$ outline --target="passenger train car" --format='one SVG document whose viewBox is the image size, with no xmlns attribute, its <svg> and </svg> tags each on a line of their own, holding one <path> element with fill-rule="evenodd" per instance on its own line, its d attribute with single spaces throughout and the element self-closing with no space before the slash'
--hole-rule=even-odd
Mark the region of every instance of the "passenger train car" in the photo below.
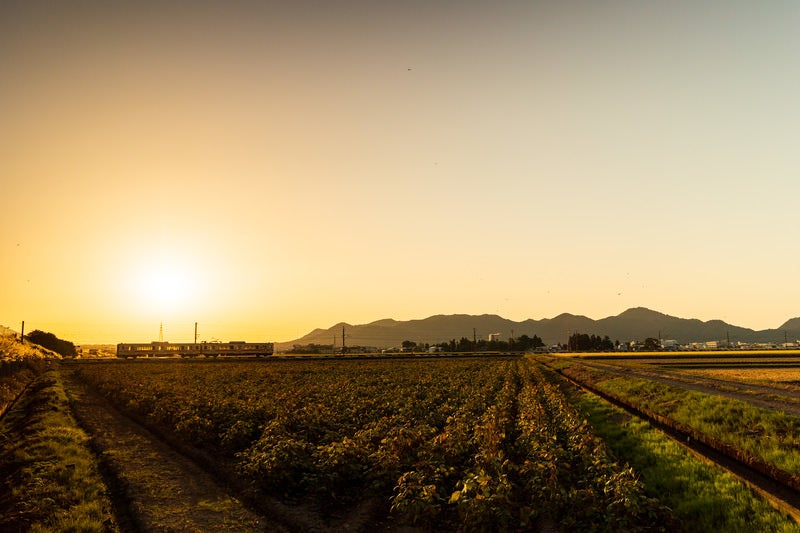
<svg viewBox="0 0 800 533">
<path fill-rule="evenodd" d="M 189 357 L 204 356 L 208 357 L 229 356 L 236 356 L 265 357 L 273 355 L 274 349 L 273 343 L 251 343 L 240 341 L 232 341 L 228 343 L 213 342 L 187 343 L 153 342 L 149 343 L 118 343 L 116 357 L 121 358 L 154 357 L 167 357 L 174 356 Z"/>
</svg>

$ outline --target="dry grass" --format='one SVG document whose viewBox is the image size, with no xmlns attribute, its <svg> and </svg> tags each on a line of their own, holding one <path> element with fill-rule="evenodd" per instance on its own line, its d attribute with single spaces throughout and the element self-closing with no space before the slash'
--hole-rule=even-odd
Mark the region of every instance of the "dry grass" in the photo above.
<svg viewBox="0 0 800 533">
<path fill-rule="evenodd" d="M 17 360 L 32 359 L 53 358 L 60 359 L 61 356 L 49 350 L 47 350 L 37 345 L 26 342 L 24 343 L 19 342 L 13 335 L 0 335 L 0 361 L 5 360 Z"/>
<path fill-rule="evenodd" d="M 682 370 L 682 373 L 711 378 L 755 383 L 763 382 L 782 383 L 800 383 L 800 368 L 727 368 L 723 369 L 710 369 Z"/>
</svg>

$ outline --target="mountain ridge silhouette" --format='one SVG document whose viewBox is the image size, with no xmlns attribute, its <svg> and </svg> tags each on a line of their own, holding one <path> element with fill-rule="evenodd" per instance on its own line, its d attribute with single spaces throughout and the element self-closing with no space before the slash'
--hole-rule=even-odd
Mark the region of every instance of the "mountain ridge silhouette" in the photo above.
<svg viewBox="0 0 800 533">
<path fill-rule="evenodd" d="M 286 349 L 296 345 L 318 344 L 329 345 L 335 341 L 341 347 L 341 334 L 344 326 L 346 344 L 382 348 L 399 347 L 404 340 L 432 344 L 465 338 L 487 339 L 489 334 L 499 333 L 502 340 L 506 340 L 512 336 L 537 335 L 548 345 L 566 343 L 570 333 L 582 333 L 610 337 L 612 341 L 643 341 L 648 337 L 675 340 L 680 343 L 728 340 L 750 343 L 782 343 L 787 339 L 792 342 L 800 338 L 800 317 L 789 319 L 776 329 L 755 330 L 730 324 L 718 319 L 706 321 L 676 317 L 642 307 L 629 308 L 617 315 L 595 320 L 582 315 L 562 313 L 552 318 L 515 321 L 493 314 L 474 315 L 462 314 L 437 314 L 426 318 L 403 321 L 385 318 L 366 324 L 353 325 L 341 322 L 325 329 L 319 328 L 296 340 L 276 343 L 277 350 Z"/>
</svg>

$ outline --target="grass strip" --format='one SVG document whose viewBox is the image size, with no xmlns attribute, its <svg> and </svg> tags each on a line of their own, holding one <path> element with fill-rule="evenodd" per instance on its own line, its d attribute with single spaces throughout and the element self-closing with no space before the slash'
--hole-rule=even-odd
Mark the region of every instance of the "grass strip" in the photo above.
<svg viewBox="0 0 800 533">
<path fill-rule="evenodd" d="M 596 434 L 604 440 L 615 455 L 628 463 L 641 477 L 647 493 L 672 509 L 687 531 L 698 532 L 798 532 L 800 528 L 791 518 L 779 512 L 732 475 L 717 467 L 700 460 L 683 447 L 653 428 L 646 422 L 634 417 L 592 394 L 583 393 L 576 400 L 576 405 L 592 426 Z"/>
<path fill-rule="evenodd" d="M 51 370 L 39 377 L 13 407 L 7 413 L 0 423 L 0 476 L 3 495 L 0 499 L 0 531 L 71 531 L 94 532 L 118 531 L 105 486 L 99 473 L 95 459 L 88 447 L 88 437 L 78 426 L 72 415 L 60 376 L 57 371 Z"/>
<path fill-rule="evenodd" d="M 679 388 L 642 379 L 627 377 L 610 379 L 596 384 L 601 390 L 623 398 L 643 408 L 667 417 L 755 456 L 792 475 L 800 475 L 800 418 L 780 412 L 753 406 L 746 402 Z"/>
</svg>

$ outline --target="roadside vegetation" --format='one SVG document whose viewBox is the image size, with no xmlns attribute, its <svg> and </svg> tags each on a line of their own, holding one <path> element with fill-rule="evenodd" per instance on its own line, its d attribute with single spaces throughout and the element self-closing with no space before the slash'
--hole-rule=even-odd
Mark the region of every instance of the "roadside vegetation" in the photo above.
<svg viewBox="0 0 800 533">
<path fill-rule="evenodd" d="M 58 355 L 53 352 L 38 345 L 27 342 L 22 343 L 13 335 L 4 335 L 0 336 L 0 362 L 8 362 L 28 360 L 39 360 L 51 358 L 58 358 Z"/>
<path fill-rule="evenodd" d="M 671 419 L 775 466 L 800 480 L 800 418 L 777 411 L 756 407 L 746 402 L 659 383 L 646 379 L 629 376 L 619 377 L 596 370 L 589 370 L 594 386 L 602 391 L 623 399 L 639 407 Z M 567 376 L 576 371 L 570 368 L 564 371 Z"/>
<path fill-rule="evenodd" d="M 52 369 L 37 378 L 19 401 L 0 420 L 0 483 L 2 487 L 0 502 L 0 531 L 69 531 L 96 532 L 117 530 L 106 488 L 98 471 L 95 458 L 88 446 L 88 437 L 78 426 L 71 413 L 69 402 L 58 372 Z"/>
<path fill-rule="evenodd" d="M 36 345 L 19 342 L 14 335 L 1 335 L 0 340 L 0 417 L 7 408 L 34 378 L 48 368 L 50 359 L 56 355 Z"/>
<path fill-rule="evenodd" d="M 702 461 L 641 419 L 632 417 L 622 410 L 589 393 L 581 393 L 575 403 L 597 434 L 604 439 L 617 457 L 624 458 L 639 475 L 648 494 L 657 495 L 663 504 L 672 509 L 682 524 L 691 525 L 690 531 L 714 533 L 719 531 L 749 533 L 753 531 L 768 532 L 798 532 L 800 528 L 794 521 L 777 511 L 763 499 L 758 497 L 744 484 L 718 467 Z"/>
</svg>

